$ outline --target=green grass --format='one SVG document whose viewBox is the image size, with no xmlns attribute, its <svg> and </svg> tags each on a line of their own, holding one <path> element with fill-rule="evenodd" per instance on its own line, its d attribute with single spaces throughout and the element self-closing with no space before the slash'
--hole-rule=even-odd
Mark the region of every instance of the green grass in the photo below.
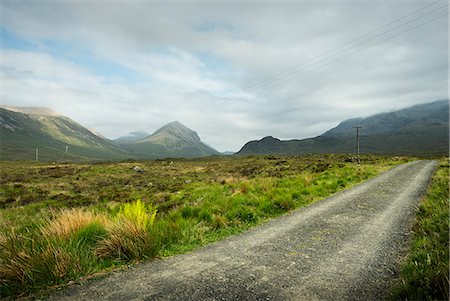
<svg viewBox="0 0 450 301">
<path fill-rule="evenodd" d="M 414 233 L 407 261 L 403 264 L 400 281 L 401 282 L 393 291 L 392 299 L 413 300 L 449 300 L 449 166 L 448 159 L 441 162 L 433 178 L 431 185 L 425 198 L 420 205 L 415 224 L 413 229 Z"/>
<path fill-rule="evenodd" d="M 0 208 L 0 296 L 8 296 L 35 293 L 43 289 L 60 285 L 109 269 L 157 256 L 167 256 L 191 251 L 198 247 L 243 231 L 289 211 L 305 206 L 341 190 L 352 186 L 409 159 L 365 156 L 361 165 L 345 162 L 345 156 L 325 156 L 222 158 L 187 160 L 85 164 L 49 165 L 26 163 L 1 163 Z M 140 165 L 146 172 L 138 174 L 132 170 L 133 165 Z"/>
</svg>

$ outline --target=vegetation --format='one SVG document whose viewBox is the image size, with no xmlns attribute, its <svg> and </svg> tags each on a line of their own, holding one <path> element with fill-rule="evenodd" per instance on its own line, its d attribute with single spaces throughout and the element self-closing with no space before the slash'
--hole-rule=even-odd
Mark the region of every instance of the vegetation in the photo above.
<svg viewBox="0 0 450 301">
<path fill-rule="evenodd" d="M 33 293 L 45 288 L 61 285 L 99 272 L 148 258 L 186 252 L 205 244 L 242 231 L 276 216 L 311 203 L 369 178 L 399 163 L 406 162 L 408 158 L 387 158 L 368 156 L 363 157 L 361 165 L 345 162 L 346 156 L 326 156 L 225 158 L 221 157 L 198 160 L 163 160 L 138 163 L 134 162 L 86 164 L 47 165 L 34 163 L 2 162 L 0 186 L 0 293 L 2 297 Z M 140 166 L 144 172 L 132 168 L 136 165 Z"/>
<path fill-rule="evenodd" d="M 449 188 L 448 184 L 449 176 L 449 166 L 448 159 L 440 162 L 441 163 L 434 176 L 429 190 L 419 209 L 414 227 L 414 234 L 408 259 L 403 266 L 401 274 L 401 282 L 395 290 L 393 296 L 396 299 L 411 300 L 448 300 L 449 292 L 449 213 L 448 209 L 449 203 Z"/>
</svg>

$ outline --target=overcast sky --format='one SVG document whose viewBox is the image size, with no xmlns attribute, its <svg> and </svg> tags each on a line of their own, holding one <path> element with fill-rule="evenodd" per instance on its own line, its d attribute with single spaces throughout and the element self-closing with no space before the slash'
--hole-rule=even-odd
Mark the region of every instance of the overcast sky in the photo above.
<svg viewBox="0 0 450 301">
<path fill-rule="evenodd" d="M 45 106 L 69 117 L 89 128 L 93 128 L 109 138 L 115 138 L 133 131 L 152 132 L 166 123 L 176 120 L 197 131 L 202 140 L 220 151 L 240 149 L 245 142 L 271 135 L 282 139 L 303 138 L 317 136 L 346 119 L 407 107 L 411 105 L 448 98 L 448 1 L 155 1 L 9 1 L 1 0 L 1 42 L 0 46 L 1 104 L 20 106 Z"/>
</svg>

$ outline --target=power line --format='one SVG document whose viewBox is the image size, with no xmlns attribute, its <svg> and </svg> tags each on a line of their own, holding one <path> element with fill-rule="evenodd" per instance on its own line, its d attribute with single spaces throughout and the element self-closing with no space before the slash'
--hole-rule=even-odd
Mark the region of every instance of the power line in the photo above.
<svg viewBox="0 0 450 301">
<path fill-rule="evenodd" d="M 251 86 L 243 89 L 247 90 L 253 86 L 261 84 L 274 79 L 280 76 L 284 76 L 285 73 L 289 73 L 298 69 L 298 68 L 303 66 L 306 62 L 315 60 L 328 54 L 345 46 L 350 45 L 354 42 L 370 35 L 377 32 L 382 29 L 390 25 L 397 23 L 397 22 L 415 14 L 442 1 L 436 1 L 432 3 L 401 17 L 383 25 L 383 26 L 377 28 L 369 32 L 359 36 L 332 49 L 322 53 L 319 55 L 309 59 L 286 70 L 278 73 L 273 76 L 267 78 Z M 448 3 L 432 11 L 420 16 L 415 18 L 419 18 L 429 14 L 448 5 Z M 397 27 L 389 30 L 390 31 L 413 21 L 414 19 L 404 23 Z M 369 39 L 373 39 L 373 37 Z"/>
<path fill-rule="evenodd" d="M 327 58 L 314 62 L 308 66 L 306 67 L 310 67 L 318 64 L 337 55 L 342 54 L 346 52 L 355 48 L 357 48 L 354 46 L 359 46 L 376 38 L 379 37 L 384 34 L 400 27 L 415 20 L 411 20 L 407 22 L 396 27 L 371 38 L 351 47 L 339 52 L 332 55 Z M 299 75 L 297 75 L 291 71 L 291 74 L 287 74 L 286 77 L 288 78 L 281 78 L 277 80 L 271 82 L 269 86 L 266 85 L 262 87 L 262 88 L 266 89 L 279 84 L 282 83 L 286 82 L 286 79 L 289 79 L 289 76 L 294 76 L 293 78 L 297 77 Z M 236 94 L 232 94 L 228 97 L 223 97 L 221 102 L 222 102 L 228 98 L 239 96 L 240 93 L 234 93 Z M 254 89 L 248 89 L 243 92 L 247 93 L 258 90 L 259 86 Z M 395 36 L 397 36 L 404 33 L 410 31 L 408 30 L 407 30 Z M 376 44 L 369 45 L 369 47 L 370 47 L 380 43 L 374 43 Z M 430 13 L 428 13 L 421 16 L 419 17 L 422 17 L 427 15 Z M 356 53 L 355 51 L 351 54 Z M 369 48 L 365 47 L 364 49 Z M 443 7 L 439 7 L 439 9 L 441 8 Z M 383 42 L 384 40 L 380 41 Z M 348 55 L 344 56 L 347 57 Z"/>
<path fill-rule="evenodd" d="M 297 75 L 293 74 L 290 78 L 285 78 L 282 82 L 274 83 L 265 87 L 261 87 L 265 90 L 272 87 L 289 81 L 293 79 L 297 79 L 303 77 L 303 76 L 311 73 L 321 69 L 324 67 L 348 57 L 354 54 L 362 51 L 374 46 L 390 40 L 396 37 L 406 33 L 415 29 L 422 26 L 432 22 L 445 16 L 449 14 L 444 14 L 413 27 L 399 33 L 391 36 L 387 38 L 360 48 L 350 53 L 344 55 L 321 66 L 306 71 L 306 72 L 298 74 Z M 347 50 L 352 50 L 351 48 Z"/>
<path fill-rule="evenodd" d="M 418 13 L 442 1 L 436 1 L 388 23 L 376 29 L 364 34 L 330 50 L 286 70 L 252 85 L 240 92 L 230 93 L 223 97 L 216 97 L 218 101 L 204 105 L 203 108 L 221 104 L 229 101 L 235 98 L 253 91 L 264 90 L 283 83 L 303 75 L 306 73 L 295 74 L 301 70 L 297 70 L 301 67 L 311 67 L 336 56 L 362 46 L 361 51 L 385 41 L 392 39 L 392 38 L 405 33 L 443 17 L 444 15 L 413 27 L 403 31 L 398 34 L 365 47 L 363 46 L 364 44 L 402 27 L 410 23 L 428 15 L 449 5 L 447 4 L 438 7 L 421 15 L 415 17 L 415 19 L 409 20 L 400 24 L 395 27 L 388 29 L 376 35 L 362 41 L 356 44 L 351 45 L 354 42 L 369 36 L 374 33 L 379 32 L 380 30 Z M 306 72 L 308 74 L 330 64 L 342 59 L 342 58 L 328 63 L 322 66 L 317 69 L 313 69 Z M 348 45 L 352 46 L 331 55 L 327 55 Z M 342 57 L 344 58 L 359 51 L 355 51 Z M 271 81 L 269 85 L 262 85 L 268 81 Z M 318 59 L 324 56 L 326 57 L 320 60 Z"/>
<path fill-rule="evenodd" d="M 411 31 L 448 15 L 448 13 L 440 15 L 435 18 L 429 20 L 418 25 L 414 26 L 399 33 L 391 36 L 387 38 L 371 44 L 367 45 L 348 54 L 342 56 L 323 65 L 316 68 L 311 69 L 299 74 L 294 74 L 280 81 L 271 83 L 271 84 L 260 88 L 259 91 L 263 91 L 274 87 L 289 81 L 293 79 L 297 79 L 321 69 L 333 63 L 340 61 L 345 58 L 349 57 L 349 56 L 367 49 L 374 46 L 392 39 L 396 37 Z M 232 94 L 229 96 L 221 98 L 222 99 L 217 102 L 213 105 L 217 105 L 225 103 L 231 100 L 236 97 L 245 93 L 249 93 L 249 89 L 245 91 L 240 93 Z M 321 62 L 316 62 L 310 66 L 312 66 Z M 344 51 L 352 50 L 353 47 Z M 204 111 L 201 113 L 205 113 L 208 111 Z M 203 106 L 207 107 L 208 105 Z"/>
</svg>

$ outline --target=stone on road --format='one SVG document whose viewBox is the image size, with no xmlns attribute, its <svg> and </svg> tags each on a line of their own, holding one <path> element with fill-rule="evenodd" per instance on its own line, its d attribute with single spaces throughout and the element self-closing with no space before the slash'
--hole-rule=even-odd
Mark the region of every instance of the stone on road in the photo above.
<svg viewBox="0 0 450 301">
<path fill-rule="evenodd" d="M 104 279 L 88 282 L 83 286 L 72 287 L 57 293 L 51 299 L 84 300 L 372 300 L 383 299 L 398 269 L 399 260 L 405 255 L 408 234 L 418 203 L 425 193 L 436 164 L 434 161 L 418 161 L 401 165 L 351 189 L 346 190 L 324 200 L 281 217 L 241 234 L 210 245 L 191 253 L 153 261 L 138 265 L 128 270 L 114 273 Z"/>
</svg>

